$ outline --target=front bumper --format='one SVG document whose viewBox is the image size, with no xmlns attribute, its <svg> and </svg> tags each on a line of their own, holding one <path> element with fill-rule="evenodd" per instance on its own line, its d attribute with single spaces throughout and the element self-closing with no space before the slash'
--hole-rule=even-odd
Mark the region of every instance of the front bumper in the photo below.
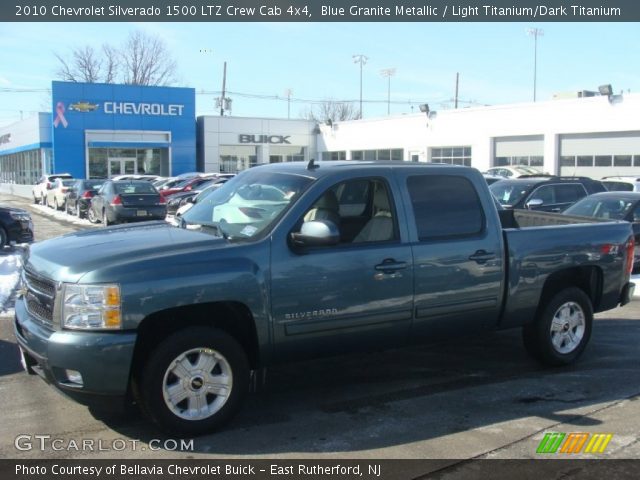
<svg viewBox="0 0 640 480">
<path fill-rule="evenodd" d="M 15 305 L 14 332 L 19 345 L 25 356 L 26 363 L 34 373 L 38 373 L 42 378 L 75 400 L 85 405 L 100 406 L 111 403 L 115 399 L 124 400 L 128 394 L 129 379 L 136 337 L 136 333 L 124 332 L 85 332 L 62 330 L 52 330 L 33 318 L 26 309 L 24 299 L 18 298 Z M 82 376 L 82 384 L 74 383 L 67 378 L 66 369 L 78 371 Z M 122 405 L 114 403 L 114 408 Z"/>
</svg>

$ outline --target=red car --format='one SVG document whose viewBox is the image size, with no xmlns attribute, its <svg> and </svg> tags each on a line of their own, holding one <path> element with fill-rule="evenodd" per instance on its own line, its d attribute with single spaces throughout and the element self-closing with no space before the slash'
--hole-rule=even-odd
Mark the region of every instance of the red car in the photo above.
<svg viewBox="0 0 640 480">
<path fill-rule="evenodd" d="M 221 176 L 213 174 L 215 175 L 198 176 L 186 179 L 170 187 L 160 189 L 160 194 L 164 199 L 174 194 L 182 192 L 188 192 L 196 189 L 201 185 Z"/>
</svg>

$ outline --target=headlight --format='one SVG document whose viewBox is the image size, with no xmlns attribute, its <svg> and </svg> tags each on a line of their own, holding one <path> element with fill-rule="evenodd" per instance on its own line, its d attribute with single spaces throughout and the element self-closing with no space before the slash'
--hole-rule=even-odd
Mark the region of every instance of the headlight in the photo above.
<svg viewBox="0 0 640 480">
<path fill-rule="evenodd" d="M 91 285 L 84 285 L 66 284 L 64 289 L 62 315 L 62 327 L 72 329 L 120 329 L 122 325 L 120 287 L 115 284 Z"/>
<path fill-rule="evenodd" d="M 15 220 L 22 221 L 30 221 L 31 219 L 30 215 L 28 213 L 14 212 L 10 212 L 10 216 Z"/>
</svg>

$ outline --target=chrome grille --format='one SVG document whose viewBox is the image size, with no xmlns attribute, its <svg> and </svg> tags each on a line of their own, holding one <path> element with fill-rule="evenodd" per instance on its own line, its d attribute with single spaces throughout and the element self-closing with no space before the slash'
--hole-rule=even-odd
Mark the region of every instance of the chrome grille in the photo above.
<svg viewBox="0 0 640 480">
<path fill-rule="evenodd" d="M 49 327 L 53 327 L 53 310 L 55 299 L 55 286 L 54 282 L 34 273 L 24 268 L 22 278 L 23 283 L 26 290 L 25 297 L 25 301 L 28 312 L 37 320 Z"/>
</svg>

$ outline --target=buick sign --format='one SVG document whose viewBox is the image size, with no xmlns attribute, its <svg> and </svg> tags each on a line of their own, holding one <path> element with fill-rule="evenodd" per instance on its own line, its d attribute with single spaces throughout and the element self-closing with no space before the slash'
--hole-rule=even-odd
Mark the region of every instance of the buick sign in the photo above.
<svg viewBox="0 0 640 480">
<path fill-rule="evenodd" d="M 289 144 L 291 143 L 287 140 L 291 137 L 289 135 L 285 136 L 279 135 L 261 135 L 239 134 L 239 143 L 248 144 L 246 143 L 269 144 Z"/>
</svg>

